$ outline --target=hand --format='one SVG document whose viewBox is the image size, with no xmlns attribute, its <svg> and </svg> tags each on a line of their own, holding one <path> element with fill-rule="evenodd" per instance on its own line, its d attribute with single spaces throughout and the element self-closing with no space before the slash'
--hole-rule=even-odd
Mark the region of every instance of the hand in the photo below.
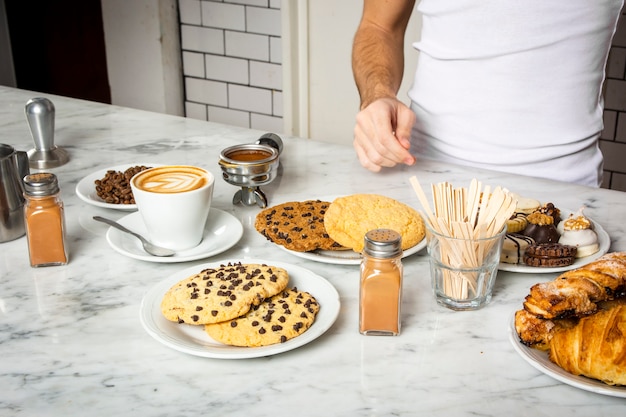
<svg viewBox="0 0 626 417">
<path fill-rule="evenodd" d="M 416 159 L 409 153 L 411 130 L 416 118 L 412 110 L 395 98 L 382 98 L 371 103 L 357 114 L 354 132 L 354 146 L 360 162 L 364 167 L 374 172 L 378 172 L 384 167 L 392 167 L 398 164 L 414 165 Z"/>
</svg>

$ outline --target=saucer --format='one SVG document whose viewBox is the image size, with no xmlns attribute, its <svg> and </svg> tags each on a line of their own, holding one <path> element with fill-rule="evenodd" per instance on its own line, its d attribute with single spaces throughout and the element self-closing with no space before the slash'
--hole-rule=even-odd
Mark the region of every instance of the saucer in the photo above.
<svg viewBox="0 0 626 417">
<path fill-rule="evenodd" d="M 240 221 L 232 215 L 219 209 L 211 208 L 201 243 L 196 247 L 178 252 L 170 257 L 158 257 L 147 254 L 143 249 L 139 240 L 128 234 L 111 227 L 106 234 L 107 241 L 114 250 L 126 256 L 144 261 L 160 263 L 171 263 L 186 262 L 210 257 L 226 251 L 237 243 L 243 235 L 243 227 Z M 118 220 L 120 224 L 133 231 L 145 236 L 149 235 L 138 212 L 134 212 Z"/>
<path fill-rule="evenodd" d="M 83 201 L 94 206 L 111 209 L 126 211 L 138 210 L 135 204 L 115 204 L 107 203 L 98 196 L 95 187 L 95 181 L 103 178 L 109 170 L 123 172 L 130 168 L 137 166 L 157 167 L 163 164 L 145 163 L 134 163 L 132 164 L 127 164 L 110 167 L 98 170 L 81 179 L 76 186 L 75 191 L 78 197 Z"/>
</svg>

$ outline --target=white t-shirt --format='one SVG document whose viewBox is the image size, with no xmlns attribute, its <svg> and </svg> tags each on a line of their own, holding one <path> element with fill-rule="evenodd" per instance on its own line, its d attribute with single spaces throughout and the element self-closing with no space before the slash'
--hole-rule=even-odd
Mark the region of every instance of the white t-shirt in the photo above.
<svg viewBox="0 0 626 417">
<path fill-rule="evenodd" d="M 414 149 L 424 157 L 483 168 L 598 186 L 602 176 L 602 156 L 598 146 L 598 139 L 603 127 L 602 87 L 607 56 L 623 2 L 619 0 L 421 0 L 418 7 L 423 19 L 421 40 L 413 45 L 421 52 L 414 82 L 409 94 L 418 120 L 413 133 Z"/>
</svg>

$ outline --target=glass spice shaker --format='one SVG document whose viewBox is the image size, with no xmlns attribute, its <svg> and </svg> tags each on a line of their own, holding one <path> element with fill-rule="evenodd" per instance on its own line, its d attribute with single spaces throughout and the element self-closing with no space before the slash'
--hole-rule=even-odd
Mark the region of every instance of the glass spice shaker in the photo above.
<svg viewBox="0 0 626 417">
<path fill-rule="evenodd" d="M 360 272 L 359 321 L 359 330 L 362 335 L 400 335 L 400 320 L 403 268 L 401 260 L 402 254 L 400 233 L 389 229 L 375 229 L 365 234 Z"/>
<path fill-rule="evenodd" d="M 24 181 L 25 199 L 24 214 L 30 261 L 32 267 L 64 265 L 68 263 L 68 258 L 65 241 L 65 224 L 64 207 L 59 195 L 60 191 L 57 178 L 53 173 L 38 173 L 25 176 Z"/>
</svg>

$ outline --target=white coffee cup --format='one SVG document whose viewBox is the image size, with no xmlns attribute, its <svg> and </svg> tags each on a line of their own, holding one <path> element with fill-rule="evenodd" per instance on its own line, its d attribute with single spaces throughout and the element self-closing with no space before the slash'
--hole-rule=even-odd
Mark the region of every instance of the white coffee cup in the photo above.
<svg viewBox="0 0 626 417">
<path fill-rule="evenodd" d="M 149 239 L 155 244 L 177 251 L 193 248 L 201 242 L 210 209 L 214 185 L 214 176 L 209 172 L 199 167 L 183 165 L 166 165 L 148 169 L 137 174 L 131 179 L 130 184 L 139 213 L 147 230 Z"/>
</svg>

